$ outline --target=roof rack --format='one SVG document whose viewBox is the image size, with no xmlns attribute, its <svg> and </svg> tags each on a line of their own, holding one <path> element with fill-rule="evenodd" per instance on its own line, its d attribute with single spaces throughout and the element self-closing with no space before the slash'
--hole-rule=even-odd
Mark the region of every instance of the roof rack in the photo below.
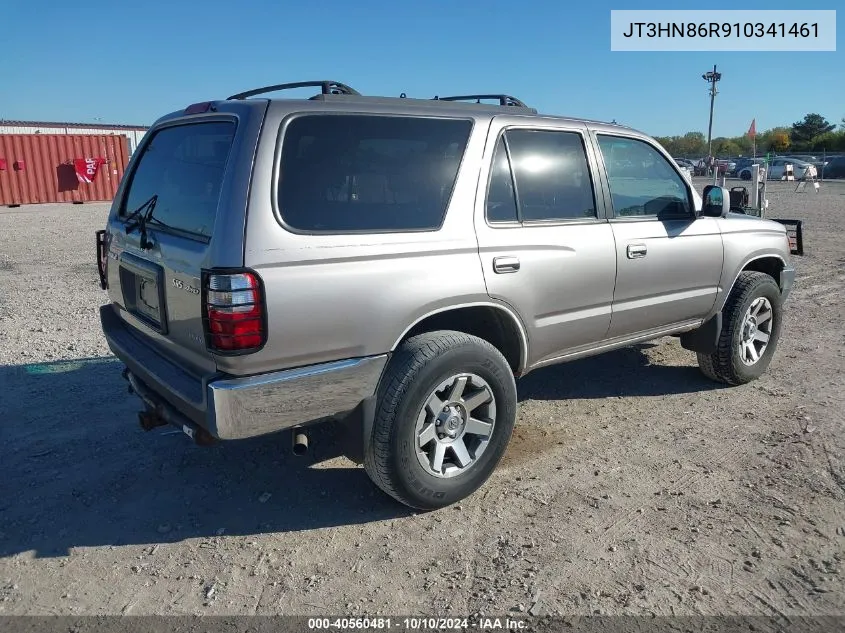
<svg viewBox="0 0 845 633">
<path fill-rule="evenodd" d="M 323 80 L 319 81 L 310 81 L 280 84 L 258 88 L 240 93 L 231 96 L 226 100 L 240 100 L 261 94 L 283 90 L 307 87 L 320 87 L 322 95 L 331 94 L 340 94 L 360 96 L 360 93 L 352 88 L 342 83 L 330 80 Z"/>
<path fill-rule="evenodd" d="M 515 107 L 528 108 L 528 106 L 520 100 L 512 96 L 504 94 L 480 94 L 476 95 L 449 96 L 445 97 L 434 96 L 434 100 L 447 101 L 470 101 L 474 100 L 480 105 L 482 99 L 488 100 L 493 99 L 498 100 L 500 106 L 510 106 Z"/>
</svg>

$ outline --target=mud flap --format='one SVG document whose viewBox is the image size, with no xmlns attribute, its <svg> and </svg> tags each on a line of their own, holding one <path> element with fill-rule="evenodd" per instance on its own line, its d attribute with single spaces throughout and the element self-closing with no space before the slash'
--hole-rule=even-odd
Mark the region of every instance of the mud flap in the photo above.
<svg viewBox="0 0 845 633">
<path fill-rule="evenodd" d="M 706 354 L 712 354 L 716 352 L 722 327 L 722 313 L 721 311 L 706 321 L 698 329 L 683 333 L 680 337 L 681 346 L 685 349 L 699 353 Z"/>
<path fill-rule="evenodd" d="M 355 463 L 360 464 L 364 463 L 368 446 L 371 441 L 372 431 L 377 401 L 375 397 L 370 397 L 361 402 L 340 424 L 342 431 L 341 441 L 343 448 L 343 455 Z"/>
</svg>

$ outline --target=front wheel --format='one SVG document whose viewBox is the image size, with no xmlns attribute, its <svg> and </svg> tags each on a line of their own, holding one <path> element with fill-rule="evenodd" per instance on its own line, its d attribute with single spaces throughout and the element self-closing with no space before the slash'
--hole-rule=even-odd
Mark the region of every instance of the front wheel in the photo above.
<svg viewBox="0 0 845 633">
<path fill-rule="evenodd" d="M 447 506 L 469 496 L 483 485 L 498 464 L 511 437 L 516 415 L 516 388 L 513 373 L 503 355 L 487 341 L 460 332 L 438 331 L 412 337 L 403 343 L 391 359 L 382 380 L 372 434 L 365 446 L 365 467 L 369 476 L 379 488 L 405 505 L 426 510 Z"/>
<path fill-rule="evenodd" d="M 780 335 L 782 320 L 782 306 L 780 289 L 771 276 L 760 272 L 746 271 L 741 273 L 723 309 L 723 327 L 716 352 L 712 354 L 698 354 L 699 366 L 704 374 L 714 380 L 733 385 L 745 384 L 760 377 L 766 370 L 775 352 Z"/>
</svg>

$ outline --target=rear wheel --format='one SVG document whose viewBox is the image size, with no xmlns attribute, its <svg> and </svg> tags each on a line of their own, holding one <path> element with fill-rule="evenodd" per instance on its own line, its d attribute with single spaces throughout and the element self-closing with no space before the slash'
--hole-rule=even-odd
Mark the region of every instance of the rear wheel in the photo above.
<svg viewBox="0 0 845 633">
<path fill-rule="evenodd" d="M 703 373 L 711 379 L 733 385 L 744 384 L 756 379 L 765 372 L 775 352 L 781 331 L 781 296 L 779 287 L 771 276 L 760 272 L 746 271 L 741 273 L 729 296 L 723 311 L 723 327 L 716 352 L 712 354 L 698 354 L 698 363 Z"/>
<path fill-rule="evenodd" d="M 369 476 L 378 487 L 405 505 L 420 509 L 434 509 L 454 503 L 472 494 L 488 479 L 503 455 L 512 433 L 516 410 L 516 387 L 512 371 L 502 354 L 487 341 L 460 332 L 438 331 L 413 337 L 402 344 L 390 361 L 383 379 L 371 437 L 365 449 L 365 467 Z"/>
</svg>

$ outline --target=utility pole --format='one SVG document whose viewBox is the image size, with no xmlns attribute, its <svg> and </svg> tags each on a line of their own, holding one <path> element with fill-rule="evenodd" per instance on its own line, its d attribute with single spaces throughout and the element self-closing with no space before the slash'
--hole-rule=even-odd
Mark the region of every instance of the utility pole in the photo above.
<svg viewBox="0 0 845 633">
<path fill-rule="evenodd" d="M 712 156 L 712 127 L 713 121 L 714 101 L 717 93 L 716 84 L 721 78 L 721 73 L 718 73 L 716 65 L 714 65 L 713 70 L 702 75 L 702 78 L 706 80 L 710 85 L 710 110 L 708 132 L 708 156 Z"/>
</svg>

